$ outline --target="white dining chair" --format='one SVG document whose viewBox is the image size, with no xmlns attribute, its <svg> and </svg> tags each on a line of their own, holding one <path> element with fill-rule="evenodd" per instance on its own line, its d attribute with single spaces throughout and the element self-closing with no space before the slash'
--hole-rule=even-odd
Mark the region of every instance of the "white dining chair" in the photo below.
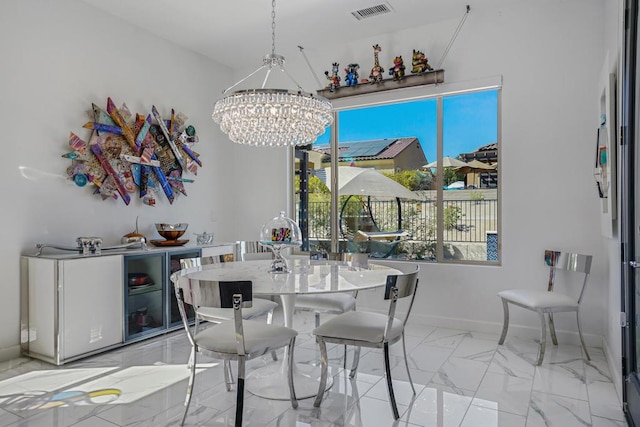
<svg viewBox="0 0 640 427">
<path fill-rule="evenodd" d="M 321 318 L 321 314 L 328 314 L 339 315 L 356 309 L 356 300 L 358 292 L 350 292 L 313 294 L 297 295 L 295 303 L 295 310 L 310 311 L 314 313 L 315 328 L 320 327 Z M 331 253 L 328 257 L 332 260 L 350 261 L 359 266 L 363 266 L 367 265 L 368 259 L 368 254 L 357 254 L 362 256 L 352 258 L 350 253 Z M 345 345 L 343 360 L 343 367 L 346 368 L 347 360 L 347 349 Z"/>
<path fill-rule="evenodd" d="M 190 373 L 184 405 L 185 409 L 181 422 L 183 426 L 187 416 L 194 386 L 197 363 L 197 355 L 201 353 L 223 360 L 227 363 L 232 360 L 237 360 L 237 378 L 235 426 L 242 427 L 244 399 L 245 365 L 246 361 L 283 347 L 288 347 L 288 361 L 287 378 L 291 405 L 294 409 L 298 406 L 292 374 L 296 331 L 287 327 L 267 324 L 263 322 L 245 319 L 246 315 L 243 310 L 252 306 L 252 281 L 217 282 L 189 279 L 183 276 L 197 269 L 184 269 L 171 276 L 184 328 L 191 346 L 189 363 Z M 203 306 L 216 307 L 222 310 L 231 310 L 233 314 L 232 319 L 215 324 L 198 332 L 191 330 L 185 308 L 185 303 L 199 307 Z"/>
<path fill-rule="evenodd" d="M 547 290 L 527 289 L 513 289 L 501 291 L 497 294 L 502 300 L 504 316 L 502 333 L 499 342 L 501 346 L 504 342 L 507 334 L 509 323 L 509 303 L 526 309 L 537 312 L 540 320 L 541 333 L 537 360 L 535 365 L 541 365 L 544 357 L 546 345 L 546 317 L 548 317 L 548 324 L 553 344 L 558 344 L 553 318 L 554 313 L 563 312 L 576 312 L 578 332 L 582 347 L 587 360 L 590 360 L 581 329 L 579 311 L 590 272 L 592 256 L 549 250 L 544 251 L 544 262 L 549 268 L 549 274 Z M 575 297 L 554 291 L 554 287 L 556 275 L 556 270 L 564 270 L 570 273 L 575 273 L 584 275 L 579 295 Z"/>
<path fill-rule="evenodd" d="M 382 348 L 384 354 L 385 374 L 390 403 L 394 418 L 399 420 L 399 414 L 395 398 L 391 375 L 389 355 L 389 346 L 402 339 L 405 366 L 414 397 L 416 394 L 408 364 L 404 334 L 405 327 L 413 305 L 418 284 L 419 265 L 412 273 L 387 276 L 384 299 L 389 301 L 388 314 L 383 314 L 364 311 L 353 311 L 339 315 L 323 323 L 312 331 L 320 347 L 322 368 L 318 393 L 314 402 L 314 407 L 320 407 L 323 398 L 327 380 L 328 364 L 326 343 L 331 343 L 355 346 L 353 366 L 349 377 L 354 378 L 358 365 L 361 347 Z M 398 299 L 410 298 L 406 313 L 400 318 L 396 317 L 396 307 Z"/>
</svg>

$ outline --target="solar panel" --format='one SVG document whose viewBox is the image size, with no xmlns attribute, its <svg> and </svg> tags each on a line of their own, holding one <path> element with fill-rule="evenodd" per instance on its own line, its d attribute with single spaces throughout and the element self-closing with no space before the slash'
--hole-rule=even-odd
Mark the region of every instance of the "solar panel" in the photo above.
<svg viewBox="0 0 640 427">
<path fill-rule="evenodd" d="M 375 156 L 384 150 L 393 140 L 374 140 L 370 141 L 353 142 L 338 144 L 342 148 L 346 149 L 340 153 L 340 157 L 354 157 Z"/>
</svg>

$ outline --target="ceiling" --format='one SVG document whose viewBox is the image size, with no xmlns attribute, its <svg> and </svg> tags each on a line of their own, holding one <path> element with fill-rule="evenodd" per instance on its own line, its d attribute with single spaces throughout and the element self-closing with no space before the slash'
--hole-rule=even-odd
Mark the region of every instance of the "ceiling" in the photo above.
<svg viewBox="0 0 640 427">
<path fill-rule="evenodd" d="M 260 65 L 263 57 L 271 52 L 271 2 L 267 0 L 134 0 L 80 0 L 85 3 L 124 20 L 153 34 L 204 55 L 232 68 L 241 69 Z M 394 32 L 401 28 L 408 28 L 444 20 L 458 21 L 464 16 L 468 0 L 280 0 L 276 3 L 276 53 L 289 57 L 299 53 L 297 46 L 303 46 L 306 53 L 312 50 L 342 43 L 346 40 L 373 38 L 377 35 Z M 358 20 L 350 12 L 383 4 L 392 12 Z M 472 14 L 475 7 L 492 9 L 515 0 L 476 0 L 471 6 Z"/>
</svg>

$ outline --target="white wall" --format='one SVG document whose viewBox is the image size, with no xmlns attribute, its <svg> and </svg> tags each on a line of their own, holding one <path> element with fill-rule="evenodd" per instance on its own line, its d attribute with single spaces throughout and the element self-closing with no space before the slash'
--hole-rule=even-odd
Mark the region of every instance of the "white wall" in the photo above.
<svg viewBox="0 0 640 427">
<path fill-rule="evenodd" d="M 196 239 L 191 232 L 214 231 L 220 240 L 233 239 L 233 188 L 229 180 L 233 166 L 231 145 L 210 118 L 214 99 L 231 83 L 231 71 L 205 58 L 158 39 L 77 1 L 2 1 L 0 15 L 0 56 L 2 60 L 0 87 L 0 122 L 3 128 L 2 163 L 0 170 L 0 222 L 4 231 L 0 257 L 3 297 L 0 303 L 0 359 L 17 355 L 19 340 L 19 257 L 22 252 L 34 252 L 36 242 L 73 246 L 77 236 L 102 236 L 106 245 L 117 244 L 122 235 L 133 230 L 138 215 L 141 232 L 151 238 L 160 238 L 152 225 L 156 222 L 189 222 L 188 238 Z M 81 189 L 63 177 L 71 161 L 60 156 L 68 150 L 68 138 L 70 131 L 86 139 L 91 133 L 81 126 L 90 119 L 87 114 L 92 102 L 106 109 L 106 97 L 112 97 L 118 106 L 124 102 L 132 111 L 147 114 L 154 104 L 162 114 L 169 114 L 171 107 L 189 116 L 188 122 L 196 127 L 201 142 L 193 148 L 200 153 L 203 164 L 194 183 L 187 186 L 188 197 L 180 197 L 171 206 L 161 193 L 156 207 L 149 207 L 134 199 L 128 207 L 120 200 L 103 201 L 86 187 Z"/>
<path fill-rule="evenodd" d="M 421 286 L 415 313 L 430 323 L 500 332 L 503 311 L 496 292 L 513 287 L 542 288 L 547 281 L 541 254 L 546 247 L 594 254 L 593 272 L 585 298 L 582 320 L 589 344 L 601 346 L 605 333 L 616 333 L 609 321 L 609 257 L 613 255 L 600 233 L 599 203 L 593 177 L 593 151 L 599 116 L 600 73 L 607 49 L 617 46 L 605 41 L 605 2 L 601 0 L 544 1 L 516 2 L 499 10 L 472 6 L 471 13 L 443 65 L 446 82 L 471 82 L 494 76 L 503 76 L 501 171 L 502 211 L 502 267 L 423 264 L 421 274 Z M 366 76 L 373 63 L 372 45 L 379 43 L 383 49 L 380 55 L 381 66 L 388 68 L 393 57 L 401 53 L 408 64 L 412 48 L 424 49 L 433 65 L 437 63 L 458 24 L 457 20 L 380 35 L 374 39 L 346 41 L 343 45 L 304 50 L 319 77 L 335 60 L 343 66 L 351 62 L 359 62 L 361 78 Z M 318 88 L 303 58 L 287 58 L 287 69 L 309 92 Z M 511 322 L 530 329 L 511 328 L 518 333 L 538 334 L 538 318 L 529 312 L 513 309 Z M 575 315 L 558 315 L 555 326 L 574 340 Z M 255 181 L 236 174 L 238 186 L 247 191 L 253 187 Z M 276 195 L 272 204 L 263 206 L 264 210 L 277 211 L 284 196 Z M 239 211 L 237 221 L 251 223 L 256 215 Z M 287 165 L 283 154 L 271 167 L 281 172 Z M 609 21 L 608 32 L 617 31 L 616 22 Z M 279 186 L 280 173 L 271 181 L 274 189 Z M 609 15 L 617 13 L 615 3 L 606 10 Z M 365 96 L 349 102 L 357 103 L 367 101 Z M 251 70 L 243 70 L 234 76 L 238 78 Z M 407 89 L 403 94 L 413 94 L 418 90 Z M 609 56 L 615 61 L 615 51 Z"/>
</svg>

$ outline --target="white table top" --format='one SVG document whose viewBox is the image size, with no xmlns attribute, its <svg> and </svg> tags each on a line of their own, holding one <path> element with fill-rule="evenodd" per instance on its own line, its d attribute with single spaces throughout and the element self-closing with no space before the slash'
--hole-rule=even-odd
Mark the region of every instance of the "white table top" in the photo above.
<svg viewBox="0 0 640 427">
<path fill-rule="evenodd" d="M 399 270 L 389 267 L 370 263 L 365 267 L 354 266 L 349 262 L 303 259 L 298 258 L 287 260 L 293 272 L 286 274 L 275 274 L 269 272 L 271 260 L 262 260 L 211 264 L 193 268 L 183 273 L 186 278 L 211 281 L 222 281 L 251 280 L 253 284 L 253 295 L 294 295 L 316 293 L 346 292 L 365 289 L 374 288 L 385 284 L 387 275 L 402 274 Z"/>
</svg>

